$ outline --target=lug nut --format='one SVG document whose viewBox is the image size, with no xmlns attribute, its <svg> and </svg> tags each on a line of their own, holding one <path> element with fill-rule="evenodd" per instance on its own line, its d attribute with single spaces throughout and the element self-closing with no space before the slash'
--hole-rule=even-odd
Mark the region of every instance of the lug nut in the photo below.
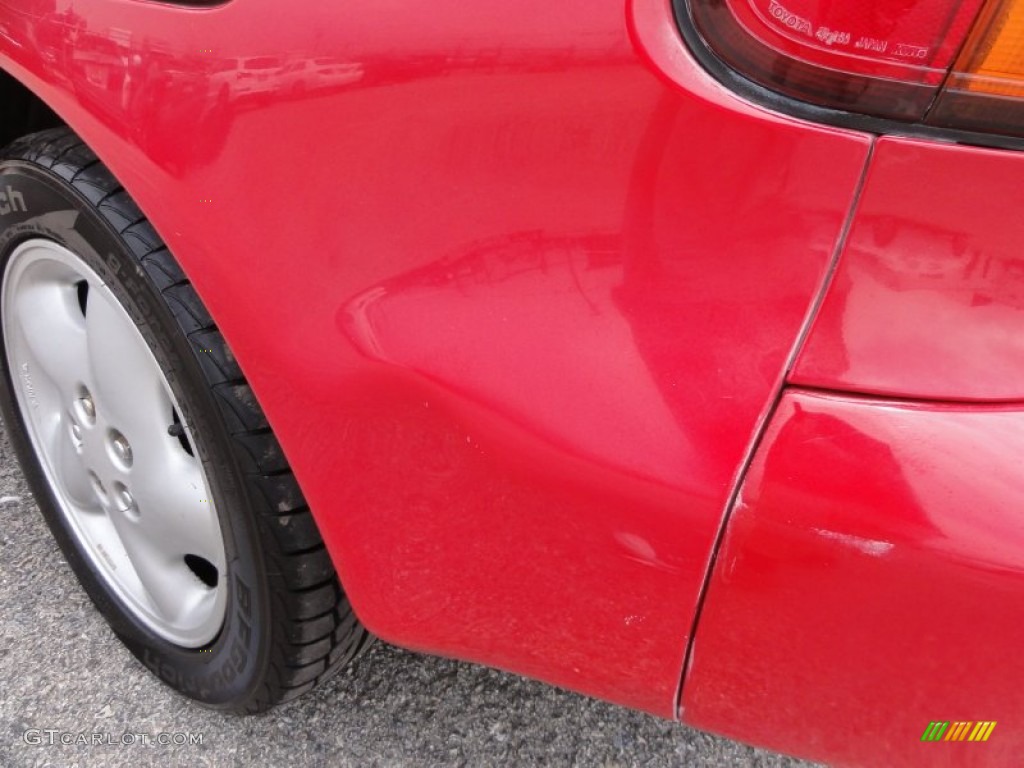
<svg viewBox="0 0 1024 768">
<path fill-rule="evenodd" d="M 90 425 L 95 422 L 96 414 L 95 404 L 90 393 L 86 389 L 78 401 L 80 408 L 86 420 Z"/>
<path fill-rule="evenodd" d="M 115 503 L 118 509 L 131 519 L 137 521 L 139 520 L 139 511 L 133 496 L 126 486 L 120 483 L 115 483 L 114 488 L 114 497 Z"/>
<path fill-rule="evenodd" d="M 131 466 L 133 461 L 133 455 L 131 447 L 126 438 L 120 433 L 116 431 L 112 431 L 110 437 L 111 448 L 116 459 L 127 468 Z"/>
<path fill-rule="evenodd" d="M 129 510 L 134 508 L 135 504 L 133 497 L 127 488 L 121 488 L 118 493 L 118 499 L 119 505 L 122 509 Z"/>
</svg>

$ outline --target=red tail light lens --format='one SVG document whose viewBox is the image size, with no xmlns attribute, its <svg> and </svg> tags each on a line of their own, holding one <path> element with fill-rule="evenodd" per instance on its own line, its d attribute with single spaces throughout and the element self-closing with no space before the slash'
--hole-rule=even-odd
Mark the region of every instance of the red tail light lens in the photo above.
<svg viewBox="0 0 1024 768">
<path fill-rule="evenodd" d="M 910 122 L 923 122 L 938 126 L 1024 135 L 1024 0 L 719 0 L 676 0 L 688 3 L 693 25 L 707 47 L 729 67 L 762 86 L 813 105 Z"/>
</svg>

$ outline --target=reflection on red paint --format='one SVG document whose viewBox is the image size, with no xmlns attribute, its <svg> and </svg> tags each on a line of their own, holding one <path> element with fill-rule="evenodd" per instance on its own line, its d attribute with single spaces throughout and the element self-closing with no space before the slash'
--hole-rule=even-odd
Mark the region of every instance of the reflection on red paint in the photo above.
<svg viewBox="0 0 1024 768">
<path fill-rule="evenodd" d="M 795 383 L 836 389 L 929 398 L 967 400 L 1003 400 L 1024 398 L 1024 258 L 1019 244 L 1024 240 L 1024 221 L 1019 213 L 1020 176 L 1024 171 L 1024 156 L 1013 152 L 940 145 L 904 139 L 882 139 L 876 149 L 864 194 L 833 284 L 791 378 Z"/>
</svg>

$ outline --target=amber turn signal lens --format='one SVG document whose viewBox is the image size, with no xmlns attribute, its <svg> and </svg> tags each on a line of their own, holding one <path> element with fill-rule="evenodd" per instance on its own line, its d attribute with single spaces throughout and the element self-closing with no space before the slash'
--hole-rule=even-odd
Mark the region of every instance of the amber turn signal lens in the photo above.
<svg viewBox="0 0 1024 768">
<path fill-rule="evenodd" d="M 939 97 L 929 112 L 925 122 L 936 126 L 1024 136 L 1024 0 L 991 0 L 983 9 L 952 68 Z"/>
<path fill-rule="evenodd" d="M 1024 98 L 1024 3 L 1019 0 L 1002 0 L 990 5 L 977 24 L 953 70 L 949 85 L 966 91 Z"/>
</svg>

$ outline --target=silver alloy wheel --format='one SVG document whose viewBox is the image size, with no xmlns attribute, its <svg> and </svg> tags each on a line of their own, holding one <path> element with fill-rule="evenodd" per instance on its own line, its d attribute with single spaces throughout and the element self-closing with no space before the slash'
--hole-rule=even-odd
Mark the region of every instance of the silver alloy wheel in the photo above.
<svg viewBox="0 0 1024 768">
<path fill-rule="evenodd" d="M 223 625 L 226 606 L 226 557 L 219 520 L 202 466 L 176 401 L 154 355 L 125 309 L 93 270 L 69 249 L 47 239 L 32 239 L 19 245 L 9 259 L 0 294 L 4 340 L 15 396 L 29 436 L 54 497 L 92 567 L 140 622 L 164 639 L 184 647 L 201 647 L 213 641 Z"/>
</svg>

